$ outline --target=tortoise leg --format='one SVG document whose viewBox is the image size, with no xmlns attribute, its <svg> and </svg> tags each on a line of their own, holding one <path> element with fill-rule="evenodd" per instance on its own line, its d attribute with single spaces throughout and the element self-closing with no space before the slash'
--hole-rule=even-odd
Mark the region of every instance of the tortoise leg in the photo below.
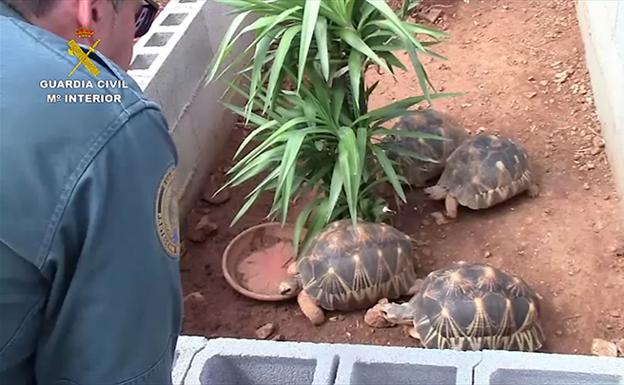
<svg viewBox="0 0 624 385">
<path fill-rule="evenodd" d="M 323 310 L 319 307 L 316 301 L 304 291 L 301 291 L 297 297 L 297 301 L 301 310 L 307 318 L 311 321 L 313 325 L 318 326 L 325 322 L 325 318 Z"/>
<path fill-rule="evenodd" d="M 458 208 L 458 203 L 456 199 L 450 195 L 447 195 L 445 199 L 445 203 L 446 213 L 447 217 L 453 219 L 457 218 Z"/>
<path fill-rule="evenodd" d="M 422 339 L 421 338 L 418 332 L 415 327 L 410 327 L 408 330 L 408 335 L 413 338 L 418 340 Z"/>
<path fill-rule="evenodd" d="M 536 184 L 531 184 L 529 187 L 528 191 L 528 195 L 533 198 L 539 196 L 540 190 L 539 186 Z"/>
</svg>

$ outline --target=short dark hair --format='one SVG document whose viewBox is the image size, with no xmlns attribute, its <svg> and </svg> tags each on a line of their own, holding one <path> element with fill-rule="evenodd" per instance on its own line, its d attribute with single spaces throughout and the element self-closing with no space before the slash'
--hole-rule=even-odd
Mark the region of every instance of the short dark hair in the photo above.
<svg viewBox="0 0 624 385">
<path fill-rule="evenodd" d="M 16 10 L 21 12 L 26 11 L 30 12 L 38 17 L 45 15 L 49 10 L 53 8 L 56 3 L 61 0 L 0 0 L 2 2 Z M 123 0 L 110 0 L 112 3 L 116 11 Z"/>
</svg>

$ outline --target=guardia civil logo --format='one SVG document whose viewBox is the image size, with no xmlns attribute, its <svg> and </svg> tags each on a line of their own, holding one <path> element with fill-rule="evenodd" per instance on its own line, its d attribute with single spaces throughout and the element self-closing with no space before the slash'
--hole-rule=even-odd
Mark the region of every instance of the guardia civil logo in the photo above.
<svg viewBox="0 0 624 385">
<path fill-rule="evenodd" d="M 174 190 L 172 183 L 175 175 L 176 170 L 175 166 L 171 166 L 167 171 L 161 181 L 158 189 L 155 210 L 155 220 L 157 228 L 157 232 L 160 240 L 167 254 L 172 257 L 179 257 L 180 247 L 179 223 L 177 195 Z"/>
<path fill-rule="evenodd" d="M 99 38 L 93 45 L 89 47 L 89 51 L 85 54 L 77 43 L 73 39 L 68 42 L 68 52 L 70 56 L 74 56 L 78 58 L 78 62 L 71 72 L 68 75 L 68 79 L 82 64 L 93 76 L 97 77 L 99 75 L 100 71 L 90 59 L 89 56 L 95 49 L 100 42 Z M 88 38 L 95 34 L 93 30 L 86 28 L 79 28 L 76 32 L 77 37 L 82 38 Z"/>
</svg>

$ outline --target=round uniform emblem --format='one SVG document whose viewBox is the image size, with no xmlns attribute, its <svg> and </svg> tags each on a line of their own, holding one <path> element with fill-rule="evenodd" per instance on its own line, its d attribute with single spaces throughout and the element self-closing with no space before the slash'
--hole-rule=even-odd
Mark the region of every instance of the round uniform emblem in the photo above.
<svg viewBox="0 0 624 385">
<path fill-rule="evenodd" d="M 178 206 L 177 197 L 172 186 L 172 184 L 175 174 L 175 166 L 171 166 L 166 172 L 159 186 L 156 203 L 156 216 L 157 232 L 160 240 L 167 254 L 172 257 L 178 257 L 180 250 L 179 220 L 178 213 Z"/>
</svg>

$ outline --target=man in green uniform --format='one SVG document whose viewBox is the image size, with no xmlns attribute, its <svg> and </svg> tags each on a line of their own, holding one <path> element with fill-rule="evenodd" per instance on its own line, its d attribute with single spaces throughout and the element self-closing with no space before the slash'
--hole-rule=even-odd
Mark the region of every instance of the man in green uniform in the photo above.
<svg viewBox="0 0 624 385">
<path fill-rule="evenodd" d="M 178 157 L 159 106 L 146 98 L 127 72 L 134 39 L 147 31 L 156 13 L 155 3 L 136 0 L 0 0 L 0 384 L 169 384 L 181 319 L 177 206 L 172 184 Z M 72 42 L 83 47 L 84 56 L 71 48 Z M 97 49 L 88 52 L 97 41 Z"/>
</svg>

